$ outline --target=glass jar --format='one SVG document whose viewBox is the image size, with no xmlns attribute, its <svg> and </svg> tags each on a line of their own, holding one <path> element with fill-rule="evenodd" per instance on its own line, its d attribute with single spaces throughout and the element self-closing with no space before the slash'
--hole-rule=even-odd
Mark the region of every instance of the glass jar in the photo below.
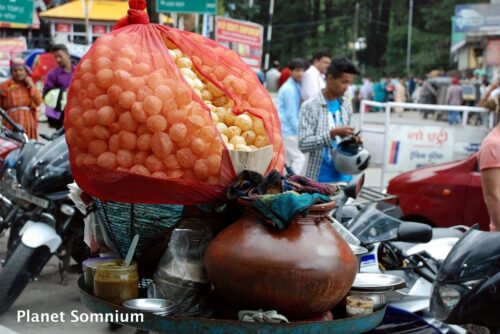
<svg viewBox="0 0 500 334">
<path fill-rule="evenodd" d="M 109 262 L 114 264 L 119 265 L 121 259 L 117 257 L 99 257 L 95 258 L 91 258 L 83 261 L 82 266 L 84 274 L 84 281 L 87 288 L 89 292 L 93 293 L 94 285 L 94 278 L 97 266 L 100 264 Z"/>
<path fill-rule="evenodd" d="M 99 298 L 118 305 L 121 305 L 123 301 L 136 298 L 138 297 L 138 279 L 137 264 L 133 263 L 127 267 L 123 266 L 123 260 L 118 263 L 103 263 L 98 265 L 96 271 L 94 278 L 94 295 Z"/>
</svg>

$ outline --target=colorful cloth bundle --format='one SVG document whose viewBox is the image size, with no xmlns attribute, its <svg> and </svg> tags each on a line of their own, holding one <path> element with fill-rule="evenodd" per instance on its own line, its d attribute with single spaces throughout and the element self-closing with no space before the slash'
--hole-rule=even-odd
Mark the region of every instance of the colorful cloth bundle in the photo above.
<svg viewBox="0 0 500 334">
<path fill-rule="evenodd" d="M 313 205 L 320 203 L 325 203 L 331 201 L 330 197 L 337 193 L 338 189 L 335 185 L 323 184 L 302 176 L 295 176 L 285 177 L 275 170 L 274 170 L 266 176 L 250 171 L 243 171 L 226 189 L 226 197 L 231 200 L 240 198 L 249 200 L 253 208 L 261 214 L 267 224 L 274 228 L 281 230 L 285 229 L 292 221 L 297 214 L 307 214 L 307 210 Z"/>
</svg>

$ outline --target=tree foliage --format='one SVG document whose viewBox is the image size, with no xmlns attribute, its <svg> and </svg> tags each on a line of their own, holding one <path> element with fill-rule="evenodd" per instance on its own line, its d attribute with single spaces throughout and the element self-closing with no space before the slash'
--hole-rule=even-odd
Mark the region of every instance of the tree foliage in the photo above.
<svg viewBox="0 0 500 334">
<path fill-rule="evenodd" d="M 309 59 L 316 50 L 327 49 L 336 57 L 345 56 L 351 58 L 353 54 L 348 45 L 353 42 L 355 28 L 357 24 L 358 37 L 365 37 L 367 46 L 365 50 L 356 52 L 356 58 L 359 66 L 365 75 L 379 76 L 386 75 L 396 75 L 401 76 L 406 74 L 406 62 L 409 0 L 276 0 L 273 21 L 272 41 L 270 49 L 271 59 L 278 59 L 284 65 L 293 57 L 304 57 Z M 411 72 L 420 75 L 434 69 L 448 70 L 454 67 L 450 57 L 451 21 L 455 5 L 465 2 L 461 0 L 414 0 L 412 35 Z M 250 0 L 224 0 L 221 6 L 221 11 L 237 19 L 251 20 L 266 26 L 269 22 L 269 0 L 255 0 L 252 9 L 248 5 Z M 489 0 L 467 0 L 466 3 L 487 3 Z M 356 2 L 359 2 L 359 12 L 356 16 Z"/>
</svg>

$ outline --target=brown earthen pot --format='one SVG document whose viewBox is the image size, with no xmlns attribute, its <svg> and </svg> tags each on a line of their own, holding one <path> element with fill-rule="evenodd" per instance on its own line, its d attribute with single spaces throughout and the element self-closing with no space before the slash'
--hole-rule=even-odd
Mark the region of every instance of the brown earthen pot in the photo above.
<svg viewBox="0 0 500 334">
<path fill-rule="evenodd" d="M 205 254 L 205 264 L 208 275 L 218 293 L 226 302 L 242 309 L 273 309 L 291 318 L 304 318 L 324 313 L 334 307 L 346 296 L 352 285 L 357 271 L 357 260 L 349 246 L 335 230 L 325 215 L 336 205 L 332 202 L 311 207 L 308 216 L 295 218 L 288 228 L 282 231 L 274 230 L 263 224 L 260 217 L 249 210 L 236 222 L 219 233 L 209 245 Z"/>
</svg>

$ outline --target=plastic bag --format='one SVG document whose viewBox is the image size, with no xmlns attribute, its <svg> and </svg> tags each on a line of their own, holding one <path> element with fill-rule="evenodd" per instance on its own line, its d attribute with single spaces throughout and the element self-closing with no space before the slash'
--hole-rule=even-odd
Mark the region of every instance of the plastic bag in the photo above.
<svg viewBox="0 0 500 334">
<path fill-rule="evenodd" d="M 112 241 L 102 221 L 97 213 L 94 209 L 94 205 L 92 201 L 85 203 L 82 199 L 83 192 L 76 183 L 72 183 L 67 185 L 70 191 L 69 197 L 74 203 L 77 208 L 84 216 L 84 241 L 90 249 L 93 254 L 111 252 L 116 253 L 116 247 Z"/>
<path fill-rule="evenodd" d="M 208 315 L 209 309 L 207 306 L 208 297 L 211 291 L 211 285 L 208 279 L 205 271 L 203 258 L 206 247 L 212 238 L 212 234 L 209 229 L 204 229 L 199 231 L 187 229 L 175 229 L 172 233 L 168 248 L 163 256 L 153 277 L 154 285 L 154 292 L 156 297 L 171 300 L 176 303 L 176 314 L 185 316 Z"/>
<path fill-rule="evenodd" d="M 199 35 L 152 24 L 131 24 L 102 36 L 96 41 L 77 67 L 70 87 L 65 115 L 65 126 L 73 176 L 81 188 L 91 195 L 100 199 L 134 203 L 193 204 L 210 203 L 222 199 L 225 186 L 235 178 L 235 171 L 227 149 L 249 152 L 272 144 L 272 158 L 267 170 L 282 169 L 284 164 L 280 125 L 276 110 L 270 97 L 253 72 L 235 53 Z M 129 4 L 139 9 L 130 10 L 128 19 L 119 21 L 120 27 L 139 18 L 144 23 L 141 0 Z"/>
</svg>

